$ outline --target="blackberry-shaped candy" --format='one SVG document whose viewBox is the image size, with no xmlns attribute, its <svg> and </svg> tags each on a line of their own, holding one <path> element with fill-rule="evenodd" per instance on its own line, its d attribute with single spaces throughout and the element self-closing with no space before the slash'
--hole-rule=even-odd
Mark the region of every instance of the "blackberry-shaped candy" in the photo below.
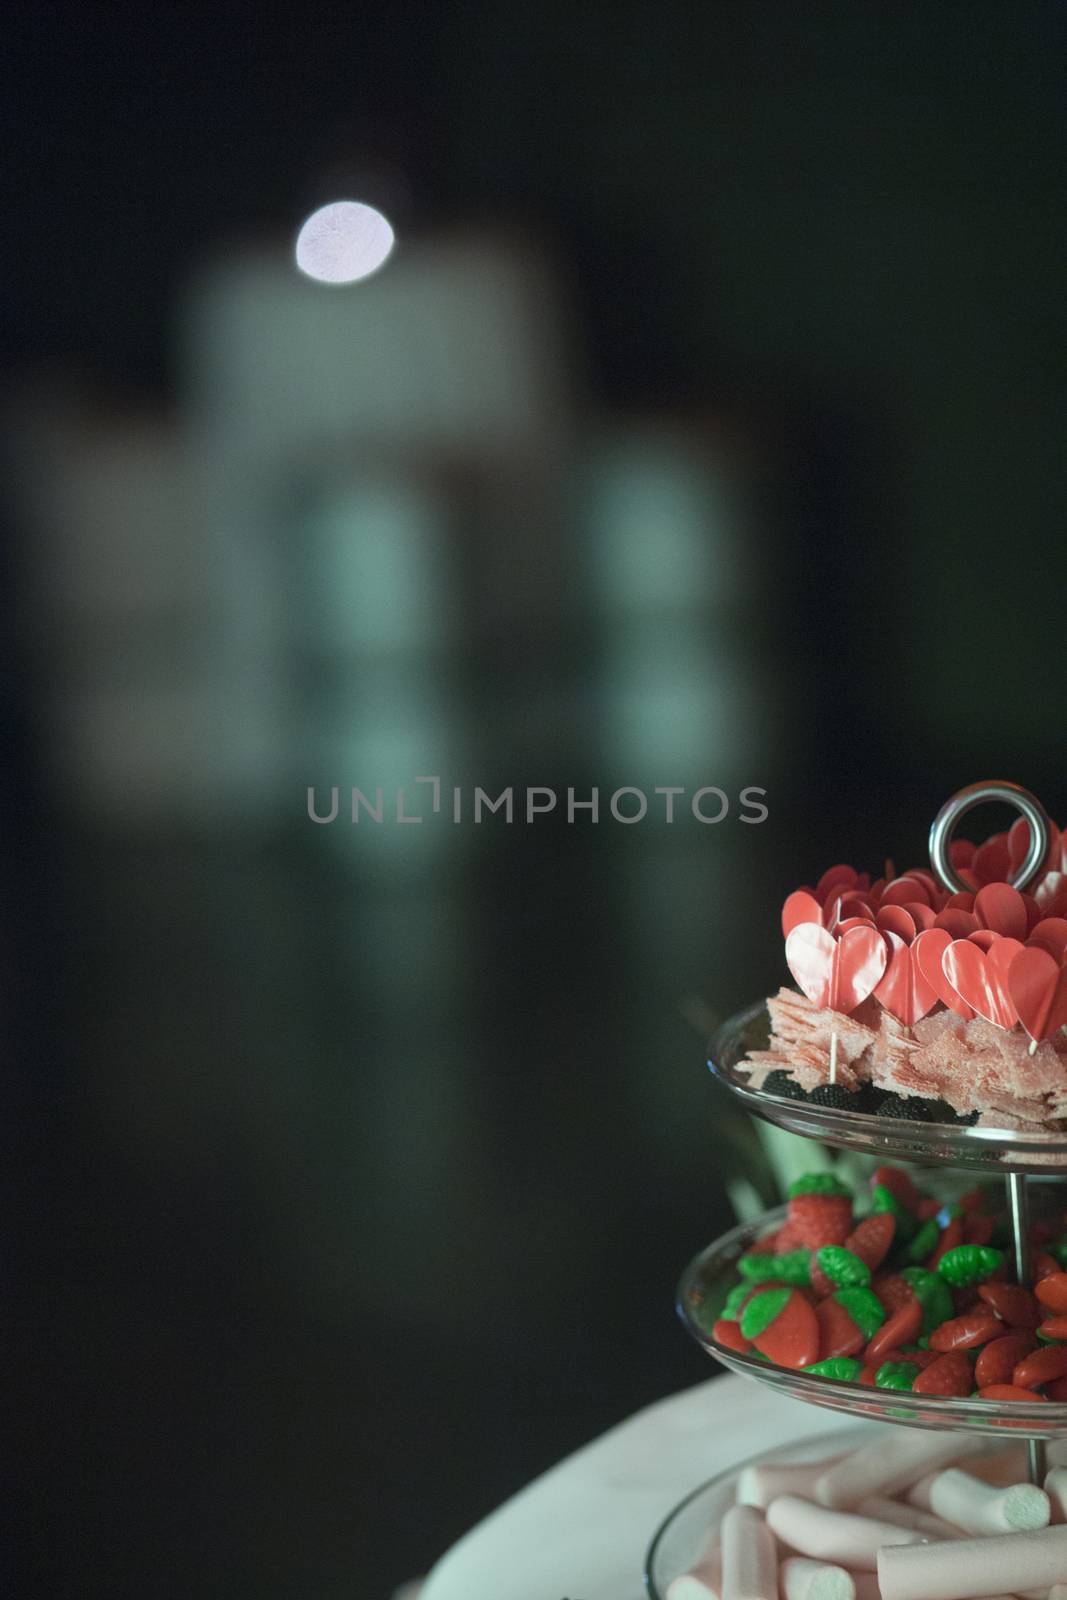
<svg viewBox="0 0 1067 1600">
<path fill-rule="evenodd" d="M 811 1093 L 809 1097 L 811 1104 L 845 1110 L 857 1109 L 857 1093 L 848 1090 L 839 1084 L 824 1083 L 817 1086 Z"/>
<path fill-rule="evenodd" d="M 931 1102 L 918 1097 L 905 1097 L 889 1092 L 878 1102 L 875 1109 L 877 1115 L 899 1118 L 907 1121 L 924 1122 L 932 1120 L 930 1113 Z"/>
<path fill-rule="evenodd" d="M 763 1084 L 763 1090 L 783 1098 L 803 1101 L 807 1101 L 809 1097 L 806 1091 L 784 1070 L 775 1070 L 768 1075 Z"/>
</svg>

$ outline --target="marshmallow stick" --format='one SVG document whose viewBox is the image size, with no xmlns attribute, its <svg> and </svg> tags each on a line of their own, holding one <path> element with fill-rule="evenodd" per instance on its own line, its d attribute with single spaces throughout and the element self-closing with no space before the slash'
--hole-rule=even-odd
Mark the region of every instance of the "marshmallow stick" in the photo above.
<svg viewBox="0 0 1067 1600">
<path fill-rule="evenodd" d="M 929 1492 L 930 1511 L 973 1535 L 1035 1530 L 1048 1526 L 1051 1514 L 1049 1496 L 1041 1489 L 1026 1482 L 999 1489 L 986 1485 L 959 1469 L 949 1469 L 936 1476 Z"/>
<path fill-rule="evenodd" d="M 782 1600 L 855 1600 L 856 1590 L 853 1576 L 843 1567 L 799 1557 L 793 1557 L 784 1562 L 780 1569 L 779 1577 Z"/>
<path fill-rule="evenodd" d="M 821 1460 L 801 1463 L 774 1463 L 758 1464 L 746 1467 L 740 1473 L 737 1485 L 737 1503 L 756 1507 L 765 1510 L 774 1499 L 786 1494 L 798 1495 L 808 1498 L 813 1497 L 816 1479 L 843 1457 L 838 1454 Z"/>
<path fill-rule="evenodd" d="M 850 1509 L 871 1495 L 890 1496 L 912 1484 L 924 1473 L 984 1450 L 982 1438 L 940 1433 L 912 1433 L 898 1430 L 882 1436 L 846 1456 L 822 1475 L 815 1484 L 815 1497 L 821 1504 L 836 1509 Z"/>
<path fill-rule="evenodd" d="M 1044 1483 L 1045 1491 L 1049 1497 L 1053 1524 L 1067 1524 L 1067 1468 L 1061 1466 L 1052 1468 L 1047 1474 Z"/>
<path fill-rule="evenodd" d="M 949 1524 L 941 1518 L 907 1504 L 880 1496 L 872 1496 L 861 1502 L 857 1509 L 858 1514 L 918 1531 L 927 1537 L 935 1539 L 958 1538 L 961 1534 L 960 1528 Z"/>
<path fill-rule="evenodd" d="M 918 1532 L 874 1519 L 826 1509 L 794 1496 L 783 1496 L 773 1502 L 767 1513 L 768 1524 L 776 1535 L 803 1555 L 826 1562 L 837 1563 L 872 1572 L 876 1569 L 879 1548 L 892 1544 L 908 1544 L 921 1541 L 923 1536 Z"/>
<path fill-rule="evenodd" d="M 776 1546 L 770 1530 L 759 1511 L 751 1507 L 735 1505 L 726 1512 L 721 1524 L 722 1554 L 722 1600 L 778 1600 L 778 1567 Z"/>
<path fill-rule="evenodd" d="M 984 1600 L 988 1597 L 1041 1587 L 1062 1581 L 1067 1573 L 1067 1526 L 1008 1534 L 919 1545 L 883 1547 L 878 1556 L 877 1569 L 883 1600 Z"/>
<path fill-rule="evenodd" d="M 721 1550 L 715 1549 L 690 1573 L 676 1577 L 667 1588 L 665 1600 L 722 1600 L 722 1567 Z"/>
</svg>

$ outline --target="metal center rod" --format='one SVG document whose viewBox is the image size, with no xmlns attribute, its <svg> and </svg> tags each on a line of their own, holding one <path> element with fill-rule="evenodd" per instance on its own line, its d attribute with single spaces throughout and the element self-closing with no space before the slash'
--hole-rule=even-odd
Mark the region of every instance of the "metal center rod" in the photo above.
<svg viewBox="0 0 1067 1600">
<path fill-rule="evenodd" d="M 1006 1178 L 1017 1280 L 1021 1286 L 1032 1287 L 1029 1210 L 1025 1175 L 1011 1172 Z M 1042 1439 L 1027 1439 L 1028 1474 L 1031 1483 L 1042 1487 L 1047 1470 L 1046 1447 Z"/>
</svg>

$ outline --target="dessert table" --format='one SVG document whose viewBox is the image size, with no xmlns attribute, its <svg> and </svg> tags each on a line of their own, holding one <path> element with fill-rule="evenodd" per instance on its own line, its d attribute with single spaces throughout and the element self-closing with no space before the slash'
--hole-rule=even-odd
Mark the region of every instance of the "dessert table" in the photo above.
<svg viewBox="0 0 1067 1600">
<path fill-rule="evenodd" d="M 463 1537 L 435 1566 L 419 1596 L 424 1600 L 642 1600 L 644 1559 L 651 1537 L 667 1514 L 691 1489 L 756 1452 L 849 1425 L 846 1418 L 814 1415 L 810 1406 L 756 1387 L 739 1377 L 724 1374 L 647 1407 L 546 1472 Z"/>
</svg>

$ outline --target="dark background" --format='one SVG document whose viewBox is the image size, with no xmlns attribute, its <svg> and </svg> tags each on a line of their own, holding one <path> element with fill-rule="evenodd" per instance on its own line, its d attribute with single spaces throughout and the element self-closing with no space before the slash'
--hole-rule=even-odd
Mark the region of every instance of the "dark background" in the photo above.
<svg viewBox="0 0 1067 1600">
<path fill-rule="evenodd" d="M 1063 820 L 1064 408 L 1064 10 L 1054 5 L 547 5 L 358 7 L 17 6 L 6 23 L 4 316 L 9 450 L 16 475 L 29 471 L 22 413 L 69 384 L 97 411 L 167 419 L 184 405 L 175 306 L 199 261 L 291 233 L 312 205 L 352 190 L 391 209 L 401 238 L 431 239 L 441 230 L 517 229 L 555 262 L 579 401 L 568 447 L 632 420 L 683 431 L 743 468 L 751 498 L 744 605 L 698 626 L 755 666 L 762 717 L 696 755 L 706 783 L 726 768 L 770 792 L 764 827 L 516 827 L 482 836 L 420 873 L 338 863 L 291 783 L 271 820 L 92 811 L 54 771 L 56 665 L 71 648 L 27 584 L 35 528 L 14 494 L 5 524 L 5 832 L 9 1197 L 17 1270 L 13 1325 L 26 1356 L 26 1591 L 60 1595 L 386 1595 L 532 1476 L 642 1403 L 709 1374 L 670 1313 L 676 1271 L 728 1219 L 729 1117 L 702 1074 L 701 1007 L 720 1016 L 781 981 L 776 905 L 833 861 L 920 860 L 931 814 L 961 784 L 994 775 L 1023 781 Z M 473 541 L 454 694 L 492 756 L 461 776 L 488 785 L 630 783 L 598 742 L 599 642 L 565 581 L 519 627 L 497 612 Z M 546 551 L 568 548 L 567 518 L 548 509 Z M 319 783 L 374 781 L 338 764 Z"/>
</svg>

